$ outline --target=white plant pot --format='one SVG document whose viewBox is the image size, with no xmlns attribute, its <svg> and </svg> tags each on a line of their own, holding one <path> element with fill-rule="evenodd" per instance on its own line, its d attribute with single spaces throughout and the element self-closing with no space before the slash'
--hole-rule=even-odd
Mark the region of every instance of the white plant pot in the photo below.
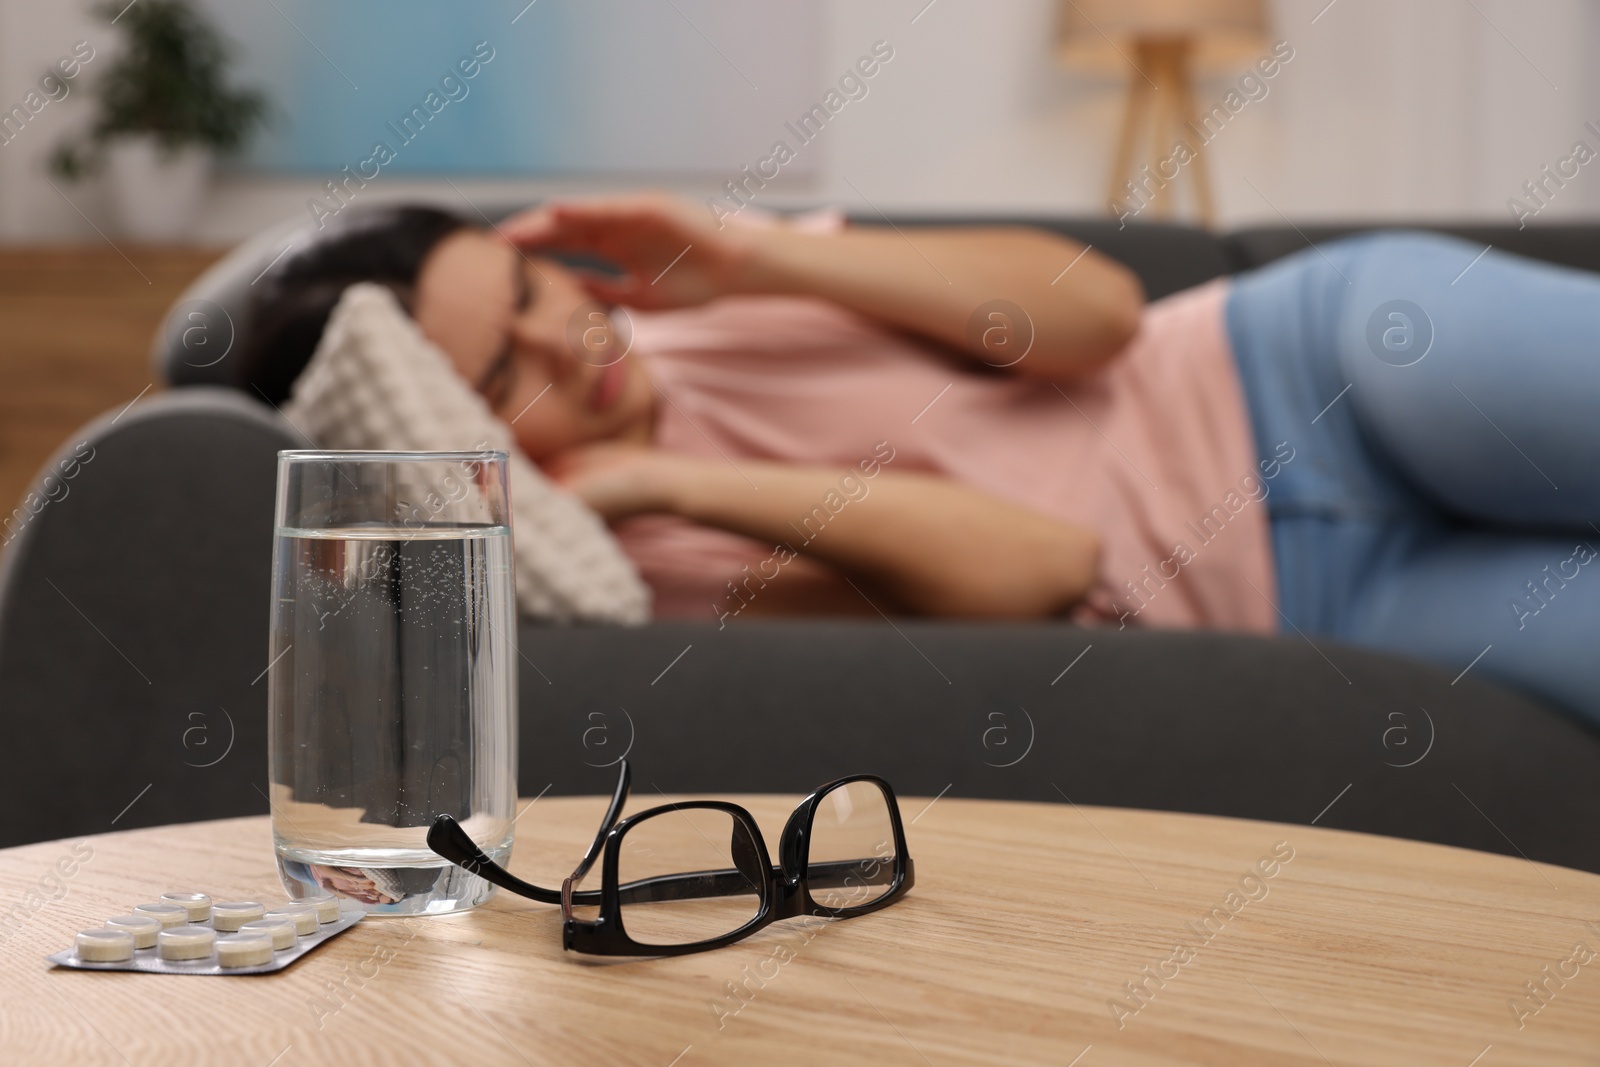
<svg viewBox="0 0 1600 1067">
<path fill-rule="evenodd" d="M 169 155 L 153 135 L 121 136 L 107 145 L 106 155 L 110 197 L 119 233 L 138 241 L 162 243 L 182 241 L 191 235 L 209 184 L 214 158 L 210 150 L 189 145 Z"/>
</svg>

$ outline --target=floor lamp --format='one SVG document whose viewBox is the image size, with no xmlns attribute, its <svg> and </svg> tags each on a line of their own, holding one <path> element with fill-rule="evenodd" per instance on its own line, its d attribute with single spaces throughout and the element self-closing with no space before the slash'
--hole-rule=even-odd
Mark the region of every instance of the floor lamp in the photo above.
<svg viewBox="0 0 1600 1067">
<path fill-rule="evenodd" d="M 1128 182 L 1139 178 L 1143 169 L 1170 157 L 1179 141 L 1188 143 L 1194 155 L 1173 181 L 1187 174 L 1193 184 L 1194 201 L 1199 219 L 1209 227 L 1215 216 L 1203 140 L 1189 129 L 1197 120 L 1193 77 L 1239 64 L 1264 49 L 1268 30 L 1266 0 L 1061 0 L 1057 55 L 1065 66 L 1078 71 L 1109 73 L 1127 71 L 1127 89 L 1120 129 L 1107 186 L 1107 203 L 1117 215 L 1116 203 L 1128 196 Z M 1150 186 L 1149 207 L 1160 218 L 1173 214 L 1169 183 Z M 1140 153 L 1140 140 L 1148 147 Z"/>
</svg>

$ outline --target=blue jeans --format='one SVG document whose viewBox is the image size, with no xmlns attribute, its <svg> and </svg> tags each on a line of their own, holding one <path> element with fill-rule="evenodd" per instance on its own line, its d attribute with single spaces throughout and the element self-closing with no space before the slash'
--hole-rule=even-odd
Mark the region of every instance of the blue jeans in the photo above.
<svg viewBox="0 0 1600 1067">
<path fill-rule="evenodd" d="M 1296 450 L 1267 497 L 1284 628 L 1432 660 L 1453 674 L 1470 670 L 1559 703 L 1600 727 L 1600 282 L 1600 276 L 1513 257 L 1469 243 L 1423 234 L 1393 233 L 1348 239 L 1305 251 L 1237 278 L 1225 313 L 1259 455 L 1266 459 L 1282 441 Z"/>
</svg>

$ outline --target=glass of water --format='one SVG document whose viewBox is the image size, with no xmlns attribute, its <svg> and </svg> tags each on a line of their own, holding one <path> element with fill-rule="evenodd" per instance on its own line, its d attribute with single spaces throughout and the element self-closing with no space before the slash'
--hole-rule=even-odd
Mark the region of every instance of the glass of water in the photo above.
<svg viewBox="0 0 1600 1067">
<path fill-rule="evenodd" d="M 425 837 L 435 817 L 448 813 L 498 863 L 510 857 L 515 800 L 516 730 L 515 611 L 505 452 L 361 452 L 287 451 L 279 452 L 268 685 L 271 819 L 279 874 L 292 899 L 331 892 L 381 914 L 448 913 L 488 900 L 493 886 L 429 850 Z"/>
</svg>

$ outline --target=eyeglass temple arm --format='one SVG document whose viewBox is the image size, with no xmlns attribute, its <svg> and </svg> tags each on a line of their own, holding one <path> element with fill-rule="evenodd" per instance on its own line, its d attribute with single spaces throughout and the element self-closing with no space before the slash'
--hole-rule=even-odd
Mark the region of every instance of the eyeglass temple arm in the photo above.
<svg viewBox="0 0 1600 1067">
<path fill-rule="evenodd" d="M 619 887 L 621 904 L 635 904 L 736 895 L 750 892 L 750 876 L 738 870 L 724 869 L 662 876 L 625 883 Z M 833 888 L 855 884 L 868 885 L 893 883 L 896 868 L 891 860 L 875 857 L 870 859 L 844 860 L 810 864 L 807 873 L 807 882 L 816 887 Z M 781 871 L 774 866 L 772 875 L 781 878 Z"/>
<path fill-rule="evenodd" d="M 528 883 L 511 874 L 486 855 L 452 816 L 439 815 L 428 832 L 426 843 L 435 853 L 505 890 L 540 902 L 558 905 L 562 903 L 562 892 Z M 627 798 L 631 777 L 627 761 L 622 760 L 617 787 L 603 823 L 574 875 L 574 880 L 581 879 L 599 855 L 606 834 L 615 823 Z M 599 891 L 581 891 L 573 894 L 574 903 L 590 905 L 599 903 Z"/>
<path fill-rule="evenodd" d="M 873 856 L 861 859 L 813 862 L 808 865 L 806 876 L 808 883 L 815 887 L 837 887 L 852 884 L 850 879 L 855 878 L 857 883 L 866 885 L 891 884 L 895 878 L 895 864 L 892 857 Z"/>
<path fill-rule="evenodd" d="M 426 841 L 430 849 L 451 862 L 501 888 L 543 903 L 561 904 L 560 891 L 545 888 L 524 881 L 511 874 L 488 857 L 476 844 L 454 818 L 448 815 L 439 815 L 428 832 Z"/>
<path fill-rule="evenodd" d="M 574 885 L 582 880 L 601 854 L 607 834 L 618 821 L 629 794 L 631 783 L 631 767 L 625 758 L 619 761 L 619 775 L 618 782 L 606 814 L 588 849 L 570 877 Z M 575 899 L 583 894 L 574 893 Z"/>
</svg>

